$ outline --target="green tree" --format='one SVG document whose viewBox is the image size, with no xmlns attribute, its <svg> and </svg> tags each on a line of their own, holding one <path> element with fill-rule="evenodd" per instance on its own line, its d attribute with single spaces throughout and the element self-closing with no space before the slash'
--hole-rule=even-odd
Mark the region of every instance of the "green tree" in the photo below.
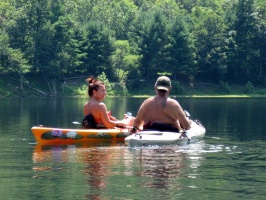
<svg viewBox="0 0 266 200">
<path fill-rule="evenodd" d="M 163 67 L 163 62 L 162 53 L 166 38 L 166 23 L 165 18 L 160 11 L 155 11 L 155 13 L 145 13 L 143 17 L 142 15 L 137 23 L 141 24 L 138 30 L 137 34 L 139 39 L 138 44 L 139 42 L 139 48 L 140 52 L 138 53 L 142 56 L 141 60 L 140 71 L 143 78 L 153 78 L 157 76 L 157 72 L 161 71 Z"/>
<path fill-rule="evenodd" d="M 14 73 L 19 75 L 20 79 L 20 88 L 22 93 L 23 87 L 23 78 L 24 74 L 28 73 L 31 67 L 27 62 L 23 53 L 20 49 L 11 47 L 10 36 L 9 38 L 8 31 L 12 30 L 15 25 L 15 21 L 16 21 L 18 16 L 15 14 L 20 13 L 20 10 L 16 11 L 15 7 L 9 3 L 5 1 L 0 1 L 0 14 L 1 12 L 0 19 L 0 70 L 0 74 L 4 75 L 10 73 L 14 74 Z"/>
<path fill-rule="evenodd" d="M 256 80 L 256 83 L 261 85 L 266 86 L 266 47 L 265 49 L 266 43 L 266 10 L 265 1 L 263 0 L 259 0 L 255 2 L 255 10 L 252 15 L 253 15 L 256 20 L 256 36 L 254 39 L 254 43 L 256 46 L 258 55 L 258 59 L 256 61 L 255 70 L 252 70 L 253 74 L 253 80 Z"/>
<path fill-rule="evenodd" d="M 254 0 L 239 0 L 236 9 L 236 18 L 235 22 L 231 28 L 232 30 L 231 32 L 233 36 L 232 41 L 233 45 L 229 52 L 230 54 L 228 67 L 229 69 L 229 77 L 231 82 L 243 83 L 254 80 L 255 76 L 259 74 L 259 64 L 258 62 L 260 55 L 258 39 L 258 33 L 256 16 L 254 10 Z"/>
<path fill-rule="evenodd" d="M 13 33 L 13 40 L 12 44 L 17 44 L 17 46 L 21 48 L 26 55 L 35 72 L 41 72 L 45 74 L 48 79 L 55 79 L 62 78 L 71 72 L 75 71 L 75 67 L 79 65 L 79 53 L 78 41 L 75 40 L 76 27 L 73 21 L 66 13 L 64 2 L 63 0 L 56 0 L 46 1 L 34 0 L 30 2 L 25 0 L 21 0 L 17 5 L 19 7 L 23 7 L 26 17 L 25 23 L 19 24 L 14 31 L 16 33 L 20 33 L 19 29 L 24 31 L 23 27 L 27 27 L 23 33 L 23 37 L 16 37 Z M 24 43 L 26 47 L 23 48 Z"/>
<path fill-rule="evenodd" d="M 127 33 L 128 30 L 131 25 L 131 24 L 135 17 L 135 15 L 137 8 L 131 0 L 109 1 L 103 0 L 99 0 L 92 9 L 91 18 L 91 20 L 96 21 L 101 21 L 106 26 L 108 30 L 109 36 L 115 37 L 120 40 L 126 39 Z"/>
<path fill-rule="evenodd" d="M 180 1 L 180 6 L 189 11 L 190 13 L 193 9 L 193 8 L 197 7 L 201 7 L 208 8 L 214 10 L 220 9 L 219 8 L 224 1 L 225 3 L 225 0 L 180 0 L 179 3 Z"/>
<path fill-rule="evenodd" d="M 23 55 L 21 51 L 16 49 L 10 48 L 9 43 L 8 35 L 6 34 L 1 33 L 0 38 L 0 48 L 1 66 L 0 64 L 1 73 L 16 72 L 23 73 L 24 71 L 27 72 L 27 69 L 24 70 L 23 67 L 27 67 L 26 66 L 27 61 L 23 58 Z"/>
<path fill-rule="evenodd" d="M 179 14 L 181 13 L 181 9 L 179 8 L 180 4 L 180 3 L 174 0 L 156 0 L 155 3 L 154 9 L 156 9 L 158 8 L 167 19 L 171 22 L 170 20 L 174 18 Z"/>
<path fill-rule="evenodd" d="M 51 65 L 54 69 L 57 69 L 56 73 L 57 75 L 61 74 L 61 77 L 68 75 L 66 76 L 73 74 L 79 67 L 82 63 L 81 59 L 87 55 L 83 52 L 81 46 L 83 41 L 80 39 L 82 38 L 81 33 L 74 23 L 69 17 L 65 16 L 66 17 L 61 17 L 55 22 L 53 26 L 55 31 L 54 37 L 52 39 L 56 45 L 56 48 L 54 52 L 55 56 L 55 58 Z"/>
<path fill-rule="evenodd" d="M 193 48 L 192 44 L 191 35 L 189 34 L 189 30 L 186 24 L 181 15 L 179 15 L 172 19 L 168 26 L 168 35 L 166 43 L 164 49 L 163 53 L 164 63 L 162 71 L 168 72 L 176 80 L 184 79 L 190 82 L 193 81 L 194 77 L 196 73 L 195 62 L 195 57 L 193 53 Z"/>
<path fill-rule="evenodd" d="M 126 79 L 128 74 L 131 70 L 132 68 L 136 68 L 138 64 L 139 56 L 132 54 L 129 42 L 126 40 L 118 40 L 114 42 L 114 46 L 115 50 L 112 56 L 111 57 L 111 61 L 113 69 L 115 72 L 115 74 L 118 79 L 118 83 L 125 82 L 125 78 Z"/>
<path fill-rule="evenodd" d="M 225 39 L 226 41 L 225 33 L 226 27 L 223 22 L 223 18 L 217 13 L 210 9 L 202 7 L 193 7 L 192 12 L 193 27 L 192 31 L 194 36 L 196 52 L 196 60 L 198 69 L 197 80 L 205 80 L 217 83 L 219 83 L 219 80 L 223 80 L 224 76 L 227 71 L 225 60 L 226 59 L 225 54 Z"/>
<path fill-rule="evenodd" d="M 105 72 L 106 76 L 108 76 L 111 81 L 114 80 L 114 73 L 111 66 L 110 61 L 110 57 L 113 51 L 113 42 L 111 38 L 109 36 L 108 31 L 103 25 L 103 24 L 97 21 L 94 21 L 89 23 L 87 30 L 86 42 L 85 46 L 86 54 L 87 54 L 86 58 L 82 59 L 83 64 L 82 65 L 83 68 L 87 69 L 87 73 L 97 76 L 103 72 Z"/>
</svg>

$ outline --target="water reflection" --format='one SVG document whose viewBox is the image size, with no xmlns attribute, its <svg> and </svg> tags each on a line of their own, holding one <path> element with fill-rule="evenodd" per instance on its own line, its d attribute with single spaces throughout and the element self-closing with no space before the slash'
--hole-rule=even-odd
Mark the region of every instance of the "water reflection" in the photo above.
<svg viewBox="0 0 266 200">
<path fill-rule="evenodd" d="M 120 146 L 125 144 L 121 142 L 113 142 L 111 143 L 87 143 L 81 144 L 59 145 L 42 145 L 36 144 L 33 152 L 32 157 L 33 163 L 37 163 L 35 164 L 48 162 L 57 163 L 72 163 L 70 162 L 77 163 L 83 163 L 87 160 L 92 160 L 87 157 L 93 152 L 93 155 L 96 155 L 100 157 L 104 154 L 108 154 L 108 151 L 112 149 L 113 148 L 108 148 L 114 146 Z M 104 149 L 108 150 L 106 153 Z M 101 153 L 100 155 L 98 154 Z"/>
<path fill-rule="evenodd" d="M 204 153 L 204 149 L 205 145 L 204 141 L 202 141 L 194 144 L 184 145 L 174 145 L 159 147 L 139 148 L 135 148 L 131 149 L 131 153 L 138 162 L 137 162 L 139 166 L 136 174 L 146 180 L 143 184 L 143 187 L 175 190 L 181 190 L 182 184 L 180 179 L 187 177 L 195 178 L 197 176 L 194 172 L 191 174 L 188 173 L 188 167 L 191 173 L 191 167 L 195 172 L 203 160 L 202 153 Z"/>
<path fill-rule="evenodd" d="M 110 195 L 116 195 L 109 191 L 114 190 L 126 193 L 130 191 L 130 188 L 139 187 L 138 194 L 133 195 L 144 195 L 147 188 L 151 189 L 150 197 L 157 198 L 163 193 L 170 198 L 176 195 L 184 195 L 184 191 L 193 190 L 202 190 L 207 187 L 202 182 L 206 176 L 210 177 L 219 175 L 221 171 L 225 171 L 223 162 L 227 162 L 228 157 L 239 159 L 239 154 L 243 154 L 243 148 L 240 148 L 241 143 L 232 144 L 231 140 L 217 137 L 207 137 L 203 140 L 199 140 L 189 144 L 162 146 L 157 146 L 138 148 L 130 148 L 121 143 L 106 143 L 47 146 L 36 145 L 32 155 L 33 166 L 32 169 L 35 172 L 33 178 L 38 178 L 49 179 L 49 176 L 59 173 L 60 179 L 63 173 L 67 175 L 67 181 L 71 176 L 71 181 L 79 187 L 86 188 L 86 192 L 82 195 L 87 199 L 106 199 Z M 224 161 L 212 163 L 212 159 Z M 231 171 L 236 171 L 234 168 L 238 166 L 236 162 Z M 227 171 L 228 175 L 233 172 Z"/>
<path fill-rule="evenodd" d="M 129 194 L 136 199 L 146 199 L 144 197 L 156 199 L 163 195 L 164 199 L 174 199 L 179 196 L 185 199 L 202 192 L 205 194 L 211 195 L 215 190 L 225 190 L 229 183 L 231 193 L 238 192 L 237 189 L 243 182 L 253 181 L 253 185 L 257 185 L 261 182 L 266 182 L 262 179 L 265 175 L 263 165 L 265 158 L 264 153 L 256 156 L 258 141 L 249 144 L 249 149 L 242 142 L 232 141 L 228 138 L 218 137 L 208 137 L 193 143 L 181 145 L 158 146 L 138 148 L 129 148 L 122 143 L 82 144 L 50 146 L 44 146 L 36 145 L 32 153 L 32 158 L 34 178 L 42 178 L 42 182 L 46 180 L 50 184 L 51 177 L 61 177 L 55 180 L 55 184 L 61 184 L 66 181 L 69 184 L 76 185 L 77 191 L 84 190 L 81 194 L 82 199 L 122 199 Z M 254 175 L 257 169 L 264 176 Z M 67 185 L 60 185 L 61 189 Z M 260 146 L 266 143 L 261 141 Z M 242 181 L 241 174 L 245 175 Z M 254 191 L 250 186 L 249 191 Z M 233 180 L 234 184 L 230 184 Z"/>
<path fill-rule="evenodd" d="M 185 156 L 181 153 L 176 153 L 174 149 L 163 148 L 160 148 L 156 149 L 143 149 L 140 151 L 139 158 L 140 169 L 139 174 L 140 176 L 149 177 L 148 181 L 144 183 L 144 187 L 165 188 L 169 188 L 171 179 L 179 177 L 182 170 L 184 166 L 184 162 Z M 177 185 L 174 187 L 178 187 Z"/>
<path fill-rule="evenodd" d="M 84 181 L 88 186 L 89 190 L 85 198 L 92 199 L 104 199 L 104 191 L 108 190 L 108 185 L 120 185 L 120 183 L 111 181 L 109 177 L 120 177 L 123 175 L 131 179 L 130 177 L 140 177 L 141 181 L 140 183 L 142 188 L 155 188 L 177 190 L 181 189 L 179 178 L 185 177 L 196 177 L 195 173 L 187 174 L 186 168 L 190 168 L 197 169 L 200 165 L 203 159 L 201 156 L 205 144 L 202 140 L 200 143 L 181 146 L 148 147 L 142 148 L 129 148 L 122 143 L 96 144 L 55 145 L 51 146 L 36 145 L 33 151 L 32 156 L 33 165 L 32 169 L 35 173 L 33 178 L 40 178 L 45 176 L 43 172 L 48 171 L 52 172 L 63 171 L 63 173 L 69 173 L 69 166 L 72 163 L 79 167 L 77 173 L 84 177 Z M 134 184 L 127 180 L 127 186 Z"/>
<path fill-rule="evenodd" d="M 98 149 L 92 149 L 91 151 L 84 153 L 83 154 L 83 158 L 85 166 L 84 173 L 86 176 L 86 180 L 87 184 L 91 187 L 90 192 L 85 196 L 89 199 L 102 199 L 101 194 L 97 191 L 101 190 L 106 189 L 107 182 L 106 181 L 106 177 L 111 174 L 111 171 L 109 170 L 109 166 L 112 161 L 111 158 L 111 154 L 110 150 L 102 151 L 104 150 Z"/>
<path fill-rule="evenodd" d="M 33 146 L 34 138 L 30 130 L 31 126 L 42 124 L 46 126 L 78 128 L 70 122 L 81 120 L 82 112 L 82 107 L 86 99 L 74 98 L 49 99 L 45 98 L 24 99 L 0 99 L 0 107 L 1 113 L 0 117 L 1 157 L 0 172 L 2 183 L 0 189 L 2 199 L 17 199 L 19 194 L 21 199 L 163 199 L 265 199 L 266 172 L 265 168 L 266 162 L 266 133 L 265 99 L 204 99 L 182 98 L 178 99 L 185 109 L 189 110 L 193 117 L 202 121 L 207 130 L 206 137 L 201 141 L 189 145 L 179 146 L 158 147 L 131 149 L 121 144 L 92 144 L 53 146 Z M 122 116 L 124 112 L 131 111 L 134 116 L 143 99 L 134 98 L 125 100 L 119 98 L 106 100 L 107 105 L 117 117 Z"/>
<path fill-rule="evenodd" d="M 79 185 L 82 186 L 85 184 L 88 185 L 87 195 L 85 194 L 86 199 L 104 199 L 102 192 L 107 189 L 107 177 L 112 176 L 112 165 L 117 165 L 117 159 L 113 159 L 114 156 L 120 157 L 121 152 L 119 147 L 125 143 L 114 142 L 112 143 L 89 143 L 69 145 L 36 145 L 32 155 L 32 158 L 34 165 L 31 169 L 36 172 L 33 178 L 40 178 L 44 177 L 44 173 L 41 172 L 49 171 L 54 172 L 60 170 L 64 171 L 65 174 L 69 173 L 70 175 L 72 169 L 69 169 L 69 165 L 74 164 L 75 172 L 78 178 L 80 176 L 85 179 L 79 181 Z"/>
</svg>

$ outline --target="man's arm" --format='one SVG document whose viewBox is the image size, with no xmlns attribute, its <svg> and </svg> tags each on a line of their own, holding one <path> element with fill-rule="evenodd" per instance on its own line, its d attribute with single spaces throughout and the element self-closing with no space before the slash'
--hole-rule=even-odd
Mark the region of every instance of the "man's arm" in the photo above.
<svg viewBox="0 0 266 200">
<path fill-rule="evenodd" d="M 172 103 L 173 109 L 170 110 L 173 110 L 172 114 L 174 115 L 174 119 L 177 119 L 180 123 L 183 128 L 187 130 L 191 128 L 190 125 L 190 121 L 186 116 L 181 106 L 178 102 L 174 100 Z"/>
<path fill-rule="evenodd" d="M 146 101 L 144 101 L 140 107 L 139 109 L 136 117 L 133 124 L 133 128 L 137 129 L 141 128 L 140 127 L 143 123 L 144 115 L 146 111 L 146 107 L 145 104 L 146 106 Z"/>
</svg>

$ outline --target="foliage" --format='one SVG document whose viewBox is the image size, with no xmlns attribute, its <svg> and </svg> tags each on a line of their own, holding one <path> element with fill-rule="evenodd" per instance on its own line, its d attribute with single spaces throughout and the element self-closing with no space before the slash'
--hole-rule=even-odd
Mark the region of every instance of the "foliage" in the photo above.
<svg viewBox="0 0 266 200">
<path fill-rule="evenodd" d="M 97 79 L 98 79 L 104 83 L 108 94 L 111 95 L 113 95 L 113 90 L 112 86 L 107 77 L 105 73 L 103 71 L 102 74 L 101 73 L 98 77 L 97 75 Z"/>
<path fill-rule="evenodd" d="M 121 0 L 117 1 L 93 0 L 0 0 L 0 74 L 5 75 L 17 74 L 20 79 L 20 89 L 27 85 L 23 78 L 27 74 L 45 77 L 47 85 L 54 91 L 50 85 L 60 88 L 66 87 L 61 81 L 73 77 L 93 75 L 103 77 L 110 82 L 108 95 L 125 95 L 134 91 L 140 91 L 153 84 L 159 74 L 168 73 L 174 83 L 177 81 L 178 93 L 182 92 L 181 84 L 192 85 L 198 82 L 218 85 L 224 93 L 231 93 L 228 83 L 246 85 L 246 92 L 251 91 L 252 87 L 266 87 L 266 13 L 265 0 L 238 0 L 234 1 L 224 0 Z"/>
<path fill-rule="evenodd" d="M 230 94 L 231 93 L 231 89 L 227 82 L 220 81 L 219 88 L 218 86 L 219 91 L 218 89 L 219 93 L 226 94 Z"/>
<path fill-rule="evenodd" d="M 192 39 L 185 21 L 182 16 L 178 15 L 173 18 L 172 23 L 169 23 L 167 27 L 167 39 L 164 47 L 163 54 L 164 59 L 163 66 L 164 70 L 167 69 L 169 74 L 171 74 L 174 80 L 178 80 L 182 79 L 183 81 L 192 82 L 197 72 L 195 65 L 195 57 L 193 53 L 193 48 Z"/>
<path fill-rule="evenodd" d="M 194 24 L 193 29 L 193 35 L 195 39 L 196 60 L 198 71 L 199 72 L 195 74 L 197 79 L 215 83 L 219 83 L 219 80 L 224 80 L 226 72 L 225 61 L 225 45 L 224 41 L 226 40 L 224 34 L 226 26 L 224 25 L 223 20 L 219 15 L 219 13 L 217 13 L 210 8 L 202 7 L 194 7 L 192 10 L 192 19 Z"/>
<path fill-rule="evenodd" d="M 112 56 L 111 57 L 111 61 L 113 69 L 115 73 L 116 78 L 118 79 L 118 83 L 122 83 L 125 82 L 125 79 L 128 73 L 129 71 L 130 73 L 131 68 L 137 68 L 138 66 L 138 60 L 139 60 L 138 56 L 131 53 L 132 52 L 129 42 L 126 40 L 118 40 L 114 42 L 114 46 L 115 50 Z"/>
<path fill-rule="evenodd" d="M 112 90 L 114 91 L 112 91 L 114 96 L 127 96 L 128 94 L 127 88 L 126 88 L 124 84 L 122 84 L 114 83 L 112 86 Z"/>
<path fill-rule="evenodd" d="M 185 88 L 178 82 L 180 81 L 172 81 L 172 89 L 171 94 L 174 95 L 181 95 L 185 93 Z"/>
<path fill-rule="evenodd" d="M 245 91 L 243 92 L 250 94 L 254 92 L 254 88 L 253 84 L 249 81 L 245 84 Z"/>
</svg>

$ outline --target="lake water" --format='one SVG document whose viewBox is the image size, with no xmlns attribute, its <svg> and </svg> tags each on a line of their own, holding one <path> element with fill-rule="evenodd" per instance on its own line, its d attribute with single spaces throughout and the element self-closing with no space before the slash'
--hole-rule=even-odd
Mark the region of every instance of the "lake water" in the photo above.
<svg viewBox="0 0 266 200">
<path fill-rule="evenodd" d="M 224 99 L 220 98 L 182 98 L 178 99 L 184 109 L 189 111 L 193 119 L 199 119 L 207 129 L 205 138 L 190 144 L 173 145 L 158 147 L 130 148 L 121 143 L 104 143 L 72 145 L 43 146 L 36 144 L 30 129 L 34 125 L 76 128 L 80 126 L 72 124 L 73 121 L 82 121 L 82 108 L 87 98 L 23 98 L 21 99 L 0 99 L 0 194 L 2 199 L 93 199 L 97 200 L 120 199 L 209 199 L 265 199 L 266 191 L 266 130 L 266 99 L 260 98 L 245 99 L 241 98 Z M 117 118 L 122 118 L 124 113 L 128 111 L 135 115 L 143 99 L 139 98 L 110 98 L 105 101 L 107 106 Z"/>
</svg>

